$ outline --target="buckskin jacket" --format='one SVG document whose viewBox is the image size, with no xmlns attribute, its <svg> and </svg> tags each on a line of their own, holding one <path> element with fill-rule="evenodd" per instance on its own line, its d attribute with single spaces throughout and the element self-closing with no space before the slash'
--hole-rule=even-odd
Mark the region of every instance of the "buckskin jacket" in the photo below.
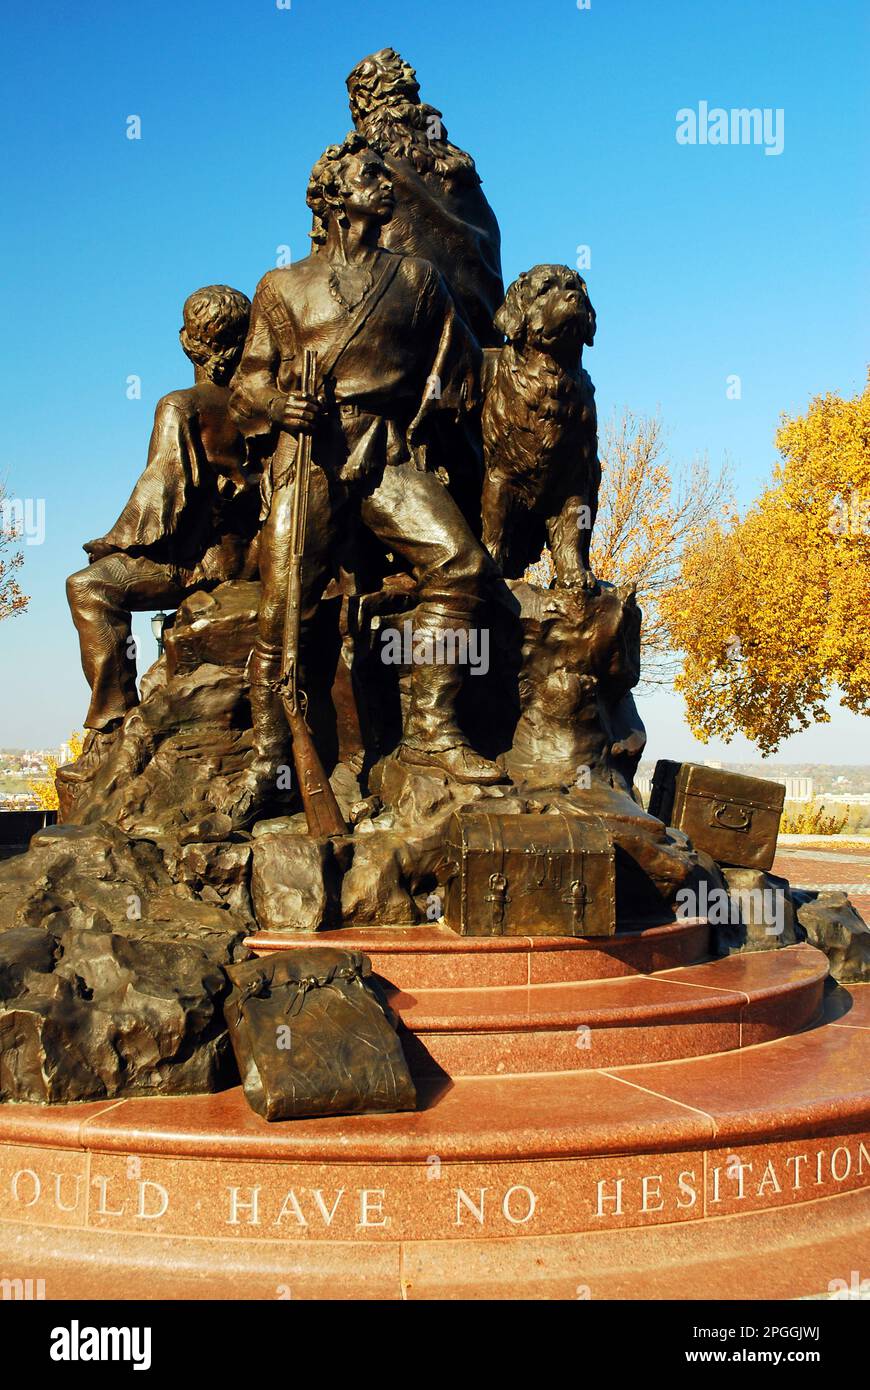
<svg viewBox="0 0 870 1390">
<path fill-rule="evenodd" d="M 275 442 L 286 393 L 299 389 L 304 349 L 317 352 L 317 392 L 326 406 L 311 446 L 315 464 L 346 482 L 380 473 L 387 463 L 410 463 L 421 469 L 438 469 L 450 447 L 443 430 L 460 425 L 477 403 L 480 350 L 439 272 L 427 261 L 382 250 L 372 271 L 370 288 L 359 304 L 349 308 L 337 293 L 331 263 L 322 252 L 290 266 L 267 272 L 256 290 L 244 353 L 233 380 L 230 408 L 241 430 L 250 439 L 260 437 L 266 453 Z M 285 480 L 270 475 L 263 494 L 266 508 L 272 487 Z"/>
</svg>

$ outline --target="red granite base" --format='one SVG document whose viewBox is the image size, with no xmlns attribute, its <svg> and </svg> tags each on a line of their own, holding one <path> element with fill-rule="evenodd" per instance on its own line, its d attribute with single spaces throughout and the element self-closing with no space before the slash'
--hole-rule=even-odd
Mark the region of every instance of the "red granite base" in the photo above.
<svg viewBox="0 0 870 1390">
<path fill-rule="evenodd" d="M 494 968 L 486 986 L 452 983 L 443 960 L 439 963 L 407 938 L 388 963 L 410 1038 L 434 1054 L 447 1039 L 459 1062 L 453 1078 L 420 1073 L 421 1108 L 415 1113 L 267 1124 L 250 1110 L 239 1090 L 181 1099 L 131 1099 L 49 1109 L 35 1106 L 0 1107 L 0 1279 L 43 1279 L 46 1298 L 794 1298 L 835 1293 L 870 1274 L 870 985 L 822 996 L 824 972 L 818 952 L 802 947 L 715 962 L 703 958 L 646 974 L 636 966 L 653 959 L 641 933 L 618 959 L 634 967 L 598 981 L 582 971 L 566 983 L 532 982 L 532 955 L 584 957 L 584 949 L 551 942 L 518 954 L 501 945 L 476 952 Z M 507 985 L 497 971 L 520 963 L 526 982 Z M 443 940 L 430 954 L 449 958 L 454 948 Z M 589 1045 L 577 1046 L 577 1026 L 589 1029 Z"/>
</svg>

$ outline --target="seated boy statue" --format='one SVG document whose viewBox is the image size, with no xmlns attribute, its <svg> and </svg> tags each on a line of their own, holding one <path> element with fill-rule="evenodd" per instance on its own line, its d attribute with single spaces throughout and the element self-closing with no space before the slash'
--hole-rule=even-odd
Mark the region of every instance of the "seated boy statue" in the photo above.
<svg viewBox="0 0 870 1390">
<path fill-rule="evenodd" d="M 260 477 L 246 469 L 246 444 L 228 412 L 229 386 L 245 342 L 251 306 L 245 294 L 221 284 L 198 289 L 184 303 L 180 344 L 194 365 L 194 385 L 164 395 L 157 405 L 146 467 L 114 527 L 106 535 L 83 546 L 91 563 L 67 580 L 67 595 L 80 642 L 82 666 L 92 692 L 84 749 L 70 780 L 81 780 L 98 764 L 127 712 L 138 703 L 135 643 L 131 638 L 131 612 L 175 608 L 189 594 L 230 580 L 255 577 Z"/>
</svg>

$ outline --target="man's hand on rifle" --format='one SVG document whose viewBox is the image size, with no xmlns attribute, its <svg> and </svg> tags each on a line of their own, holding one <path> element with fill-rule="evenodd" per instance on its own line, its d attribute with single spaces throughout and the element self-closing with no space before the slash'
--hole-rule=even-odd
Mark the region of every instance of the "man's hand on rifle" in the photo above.
<svg viewBox="0 0 870 1390">
<path fill-rule="evenodd" d="M 322 403 L 317 397 L 301 392 L 290 392 L 286 395 L 283 411 L 278 420 L 280 427 L 294 433 L 312 433 L 323 408 Z"/>
</svg>

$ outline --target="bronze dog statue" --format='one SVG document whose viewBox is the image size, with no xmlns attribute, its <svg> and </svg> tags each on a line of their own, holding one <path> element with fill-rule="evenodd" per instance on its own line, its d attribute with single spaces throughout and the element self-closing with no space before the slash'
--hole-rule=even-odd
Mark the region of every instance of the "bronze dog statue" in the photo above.
<svg viewBox="0 0 870 1390">
<path fill-rule="evenodd" d="M 596 512 L 601 473 L 597 448 L 597 424 L 593 385 L 582 365 L 582 348 L 593 344 L 596 320 L 584 280 L 575 271 L 564 265 L 539 265 L 520 275 L 510 287 L 494 322 L 507 338 L 505 347 L 488 351 L 485 372 L 486 395 L 482 415 L 485 473 L 482 501 L 483 542 L 508 579 L 521 576 L 528 565 L 539 559 L 545 542 L 549 544 L 559 587 L 591 584 L 589 549 Z"/>
</svg>

